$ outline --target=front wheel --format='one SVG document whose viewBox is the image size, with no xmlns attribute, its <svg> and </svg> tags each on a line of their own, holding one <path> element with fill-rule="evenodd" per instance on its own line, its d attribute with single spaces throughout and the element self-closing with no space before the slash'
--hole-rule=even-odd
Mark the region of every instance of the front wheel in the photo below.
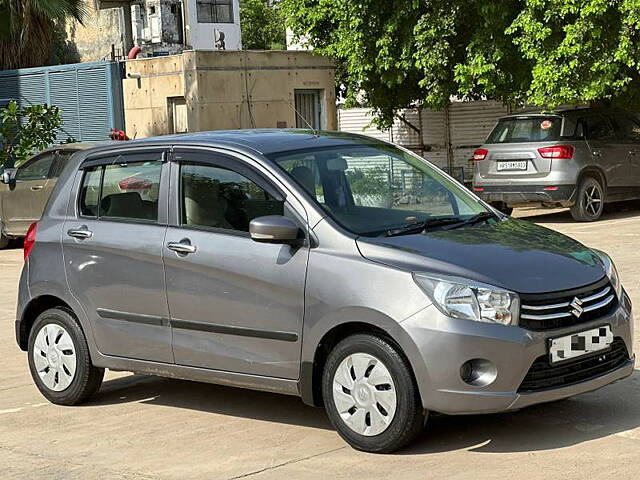
<svg viewBox="0 0 640 480">
<path fill-rule="evenodd" d="M 358 450 L 377 453 L 390 453 L 404 447 L 422 432 L 427 413 L 422 406 L 418 390 L 408 362 L 394 345 L 383 337 L 365 334 L 355 334 L 341 341 L 330 353 L 324 369 L 322 386 L 325 408 L 332 423 L 342 438 Z"/>
<path fill-rule="evenodd" d="M 53 403 L 63 405 L 73 405 L 82 403 L 100 388 L 104 373 L 104 369 L 96 368 L 92 364 L 87 343 L 82 330 L 76 319 L 66 309 L 54 308 L 41 313 L 35 321 L 30 333 L 28 345 L 28 359 L 32 378 L 43 396 Z"/>
<path fill-rule="evenodd" d="M 571 214 L 574 220 L 581 222 L 589 222 L 597 220 L 602 214 L 604 206 L 605 190 L 598 180 L 592 177 L 585 177 L 578 186 L 576 202 L 570 209 Z"/>
</svg>

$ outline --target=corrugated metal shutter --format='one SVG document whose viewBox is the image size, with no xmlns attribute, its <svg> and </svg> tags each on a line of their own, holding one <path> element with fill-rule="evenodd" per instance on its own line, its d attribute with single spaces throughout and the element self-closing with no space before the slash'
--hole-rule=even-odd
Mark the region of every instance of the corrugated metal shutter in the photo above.
<svg viewBox="0 0 640 480">
<path fill-rule="evenodd" d="M 351 133 L 366 135 L 383 140 L 390 141 L 390 132 L 385 132 L 370 124 L 373 118 L 371 109 L 367 108 L 358 108 L 346 109 L 340 108 L 338 111 L 338 118 L 339 130 Z"/>
<path fill-rule="evenodd" d="M 100 69 L 79 70 L 77 71 L 79 98 L 79 112 L 81 135 L 83 141 L 94 141 L 103 139 L 108 134 L 110 129 L 109 96 L 106 90 L 108 83 L 106 69 L 98 68 Z M 102 92 L 103 94 L 95 95 L 95 92 Z"/>
<path fill-rule="evenodd" d="M 450 136 L 453 148 L 463 148 L 476 147 L 484 143 L 486 138 L 500 117 L 507 115 L 507 108 L 503 104 L 492 101 L 475 101 L 473 102 L 455 102 L 451 103 L 449 108 Z"/>
<path fill-rule="evenodd" d="M 83 140 L 81 135 L 79 109 L 78 108 L 78 91 L 76 71 L 64 71 L 62 72 L 52 72 L 49 74 L 50 94 L 50 100 L 52 105 L 57 105 L 60 109 L 64 124 L 56 139 L 59 143 L 71 138 L 79 141 Z"/>
<path fill-rule="evenodd" d="M 56 141 L 61 142 L 71 137 L 78 141 L 97 141 L 109 139 L 110 128 L 124 129 L 124 111 L 122 99 L 122 89 L 119 64 L 110 62 L 95 62 L 34 68 L 0 72 L 0 105 L 14 99 L 22 106 L 45 103 L 58 106 L 62 112 L 64 126 L 57 136 Z"/>
<path fill-rule="evenodd" d="M 420 136 L 420 120 L 419 111 L 416 109 L 406 109 L 398 113 L 400 114 L 411 126 L 399 119 L 396 119 L 391 129 L 391 140 L 395 143 L 402 145 L 413 150 L 421 150 L 422 144 Z M 417 131 L 410 127 L 413 126 L 419 130 Z"/>
<path fill-rule="evenodd" d="M 20 103 L 24 104 L 33 105 L 47 103 L 46 81 L 46 77 L 44 73 L 35 73 L 37 74 L 26 75 L 19 77 L 19 95 Z"/>
<path fill-rule="evenodd" d="M 473 102 L 453 102 L 448 109 L 449 125 L 447 126 L 446 112 L 426 109 L 407 109 L 402 112 L 407 120 L 421 129 L 422 134 L 421 138 L 414 130 L 399 120 L 396 120 L 389 133 L 372 128 L 362 131 L 372 120 L 371 110 L 364 108 L 339 110 L 339 129 L 348 132 L 361 133 L 386 140 L 391 140 L 398 144 L 415 151 L 431 162 L 440 167 L 449 170 L 451 174 L 460 179 L 470 180 L 472 175 L 472 166 L 469 161 L 475 148 L 482 145 L 499 118 L 509 113 L 507 106 L 495 101 L 477 101 Z M 451 164 L 453 168 L 449 169 L 448 148 L 451 147 Z M 447 127 L 449 129 L 449 146 L 447 143 Z"/>
<path fill-rule="evenodd" d="M 483 144 L 500 117 L 508 114 L 508 108 L 501 103 L 493 101 L 475 101 L 471 102 L 454 102 L 449 105 L 450 138 L 453 158 L 453 168 L 451 173 L 458 177 L 464 169 L 464 178 L 469 181 L 473 175 L 473 166 L 470 160 L 475 149 Z"/>
</svg>

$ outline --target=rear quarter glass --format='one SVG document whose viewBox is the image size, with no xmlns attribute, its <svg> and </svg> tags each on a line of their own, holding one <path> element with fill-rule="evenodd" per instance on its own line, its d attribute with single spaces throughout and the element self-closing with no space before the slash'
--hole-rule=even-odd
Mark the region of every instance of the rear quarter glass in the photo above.
<svg viewBox="0 0 640 480">
<path fill-rule="evenodd" d="M 555 141 L 560 139 L 562 118 L 557 116 L 533 116 L 529 117 L 517 117 L 501 119 L 488 137 L 487 143 L 518 143 Z"/>
</svg>

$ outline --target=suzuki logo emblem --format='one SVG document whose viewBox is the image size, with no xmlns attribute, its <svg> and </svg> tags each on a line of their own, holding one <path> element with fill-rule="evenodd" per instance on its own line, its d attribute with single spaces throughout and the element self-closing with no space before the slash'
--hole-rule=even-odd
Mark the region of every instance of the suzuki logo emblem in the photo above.
<svg viewBox="0 0 640 480">
<path fill-rule="evenodd" d="M 575 297 L 574 298 L 570 304 L 570 307 L 572 307 L 571 313 L 577 318 L 579 318 L 582 314 L 584 310 L 582 307 L 582 303 L 583 303 L 579 298 Z"/>
</svg>

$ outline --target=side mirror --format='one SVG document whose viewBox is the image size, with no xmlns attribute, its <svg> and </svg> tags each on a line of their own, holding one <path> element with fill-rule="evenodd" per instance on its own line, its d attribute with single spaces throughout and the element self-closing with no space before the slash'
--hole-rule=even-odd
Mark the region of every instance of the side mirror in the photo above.
<svg viewBox="0 0 640 480">
<path fill-rule="evenodd" d="M 5 184 L 10 184 L 14 182 L 17 170 L 14 168 L 7 168 L 3 170 L 0 176 L 0 181 Z"/>
<path fill-rule="evenodd" d="M 277 215 L 264 216 L 253 219 L 250 223 L 249 228 L 251 239 L 257 242 L 279 244 L 294 244 L 299 242 L 299 235 L 300 229 L 294 221 L 286 217 Z"/>
</svg>

